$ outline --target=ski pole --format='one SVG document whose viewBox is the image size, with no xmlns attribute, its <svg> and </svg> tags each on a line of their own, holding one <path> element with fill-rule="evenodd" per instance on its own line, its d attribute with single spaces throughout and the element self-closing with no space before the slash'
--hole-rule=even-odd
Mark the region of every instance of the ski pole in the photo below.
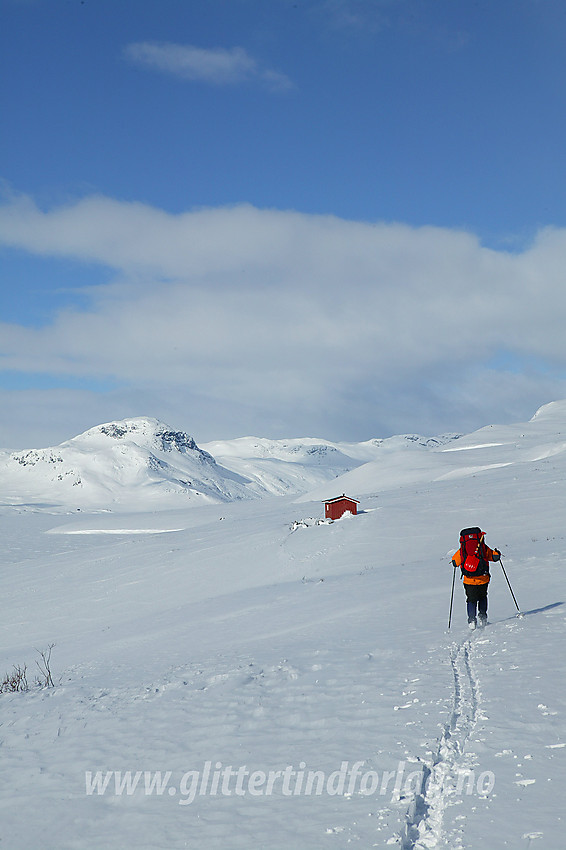
<svg viewBox="0 0 566 850">
<path fill-rule="evenodd" d="M 450 604 L 450 608 L 448 626 L 448 630 L 450 630 L 452 613 L 453 601 L 455 581 L 456 569 L 456 564 L 454 564 L 454 568 L 452 586 Z"/>
<path fill-rule="evenodd" d="M 520 613 L 520 609 L 519 607 L 511 585 L 500 556 L 500 561 L 502 569 L 514 602 L 518 612 Z"/>
</svg>

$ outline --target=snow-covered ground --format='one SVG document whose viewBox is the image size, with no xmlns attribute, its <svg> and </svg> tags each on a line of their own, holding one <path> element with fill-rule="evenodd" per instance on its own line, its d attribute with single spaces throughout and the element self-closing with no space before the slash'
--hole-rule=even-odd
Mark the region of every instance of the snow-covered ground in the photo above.
<svg viewBox="0 0 566 850">
<path fill-rule="evenodd" d="M 563 574 L 566 564 L 566 401 L 544 407 L 528 424 L 489 427 L 455 441 L 410 448 L 405 438 L 380 454 L 361 457 L 343 477 L 305 494 L 230 501 L 174 510 L 91 513 L 5 504 L 0 510 L 3 548 L 0 572 L 3 591 L 0 671 L 27 664 L 30 691 L 0 694 L 0 846 L 14 850 L 229 848 L 234 850 L 369 847 L 560 850 L 564 845 L 564 789 L 566 785 L 566 602 Z M 452 629 L 447 631 L 452 574 L 450 555 L 457 548 L 459 529 L 480 524 L 490 545 L 503 551 L 505 568 L 524 616 L 519 619 L 501 567 L 494 564 L 490 593 L 490 624 L 484 632 L 467 632 L 463 589 L 456 584 Z M 360 500 L 360 514 L 329 524 L 296 526 L 294 521 L 323 515 L 320 499 L 344 493 Z M 32 683 L 37 654 L 51 645 L 55 688 L 39 689 Z M 232 449 L 214 455 L 235 477 L 246 457 Z"/>
</svg>

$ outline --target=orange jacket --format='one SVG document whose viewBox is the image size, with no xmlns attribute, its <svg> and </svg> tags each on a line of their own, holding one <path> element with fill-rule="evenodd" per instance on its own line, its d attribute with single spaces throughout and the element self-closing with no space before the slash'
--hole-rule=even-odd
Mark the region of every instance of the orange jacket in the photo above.
<svg viewBox="0 0 566 850">
<path fill-rule="evenodd" d="M 469 577 L 465 575 L 463 577 L 463 583 L 470 585 L 481 585 L 489 583 L 490 579 L 490 573 L 474 577 Z M 491 549 L 484 543 L 482 556 L 489 561 L 496 561 L 498 559 L 493 550 Z M 460 549 L 458 549 L 452 559 L 452 563 L 456 566 L 460 566 L 461 568 L 462 561 Z"/>
</svg>

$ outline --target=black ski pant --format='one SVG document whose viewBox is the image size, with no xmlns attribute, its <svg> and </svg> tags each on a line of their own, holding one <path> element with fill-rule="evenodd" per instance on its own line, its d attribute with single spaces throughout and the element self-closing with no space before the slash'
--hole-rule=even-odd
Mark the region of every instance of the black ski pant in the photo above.
<svg viewBox="0 0 566 850">
<path fill-rule="evenodd" d="M 479 585 L 464 584 L 466 594 L 467 606 L 468 620 L 476 620 L 476 609 L 481 616 L 487 616 L 488 598 L 487 600 L 488 583 Z"/>
</svg>

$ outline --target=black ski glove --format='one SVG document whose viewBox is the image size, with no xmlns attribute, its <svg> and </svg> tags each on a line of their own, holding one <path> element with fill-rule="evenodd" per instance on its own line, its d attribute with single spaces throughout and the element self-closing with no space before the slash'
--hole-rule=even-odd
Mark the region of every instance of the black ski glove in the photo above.
<svg viewBox="0 0 566 850">
<path fill-rule="evenodd" d="M 499 561 L 501 558 L 501 554 L 499 550 L 495 549 L 493 551 L 493 560 L 495 561 Z"/>
</svg>

